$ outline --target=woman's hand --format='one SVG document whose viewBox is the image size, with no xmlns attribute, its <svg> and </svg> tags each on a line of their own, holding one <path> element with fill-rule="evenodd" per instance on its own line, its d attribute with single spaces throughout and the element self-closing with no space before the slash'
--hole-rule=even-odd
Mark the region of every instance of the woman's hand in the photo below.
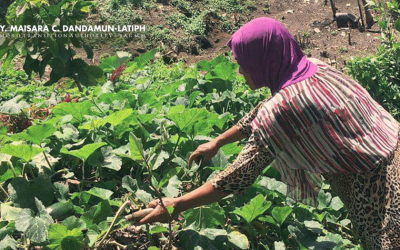
<svg viewBox="0 0 400 250">
<path fill-rule="evenodd" d="M 168 221 L 168 212 L 161 206 L 159 198 L 150 202 L 147 207 L 155 209 L 149 214 L 139 221 L 138 225 L 142 225 L 143 224 L 156 222 L 167 223 Z M 180 212 L 178 207 L 177 206 L 179 202 L 180 198 L 162 198 L 165 207 L 170 206 L 174 207 L 174 210 L 172 214 L 172 218 L 175 219 L 177 218 Z"/>
<path fill-rule="evenodd" d="M 200 156 L 202 156 L 202 164 L 204 164 L 210 161 L 212 157 L 214 157 L 217 153 L 220 147 L 217 144 L 215 140 L 199 145 L 195 151 L 193 152 L 189 158 L 188 163 L 189 169 L 190 167 L 192 162 L 194 159 L 196 163 L 199 163 L 200 159 Z"/>
</svg>

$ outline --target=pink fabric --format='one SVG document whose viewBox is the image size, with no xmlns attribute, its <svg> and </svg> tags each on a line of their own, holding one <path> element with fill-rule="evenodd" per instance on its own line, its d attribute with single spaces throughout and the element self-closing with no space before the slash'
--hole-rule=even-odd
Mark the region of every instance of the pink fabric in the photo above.
<svg viewBox="0 0 400 250">
<path fill-rule="evenodd" d="M 398 121 L 377 102 L 370 95 L 365 88 L 348 76 L 319 60 L 310 57 L 310 59 L 318 68 L 314 75 L 298 83 L 285 88 L 272 97 L 258 109 L 257 116 L 251 123 L 252 131 L 276 159 L 270 165 L 281 173 L 281 181 L 288 185 L 287 196 L 297 201 L 313 206 L 317 204 L 318 193 L 323 181 L 321 175 L 327 173 L 366 173 L 386 164 L 391 160 L 397 147 L 400 129 Z"/>
<path fill-rule="evenodd" d="M 259 88 L 266 86 L 271 89 L 271 93 L 274 94 L 280 90 L 290 85 L 301 81 L 313 75 L 318 68 L 306 58 L 294 38 L 284 26 L 276 20 L 271 18 L 261 17 L 252 20 L 244 25 L 234 33 L 227 44 L 231 49 L 238 63 L 251 77 L 256 87 Z"/>
</svg>

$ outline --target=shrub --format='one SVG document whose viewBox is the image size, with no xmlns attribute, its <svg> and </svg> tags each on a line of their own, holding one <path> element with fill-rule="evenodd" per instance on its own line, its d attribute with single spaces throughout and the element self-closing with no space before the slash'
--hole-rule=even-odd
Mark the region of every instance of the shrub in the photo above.
<svg viewBox="0 0 400 250">
<path fill-rule="evenodd" d="M 376 55 L 365 57 L 355 58 L 348 63 L 346 68 L 353 77 L 363 86 L 368 90 L 372 97 L 394 116 L 398 120 L 400 120 L 400 73 L 398 69 L 400 68 L 400 49 L 398 45 L 391 48 L 380 47 Z"/>
</svg>

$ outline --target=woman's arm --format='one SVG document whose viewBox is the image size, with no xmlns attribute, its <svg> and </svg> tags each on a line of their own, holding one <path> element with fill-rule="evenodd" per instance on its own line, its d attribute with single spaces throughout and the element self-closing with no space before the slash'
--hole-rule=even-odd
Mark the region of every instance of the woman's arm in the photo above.
<svg viewBox="0 0 400 250">
<path fill-rule="evenodd" d="M 219 148 L 227 144 L 244 139 L 246 136 L 240 132 L 237 126 L 235 126 L 237 125 L 233 126 L 222 134 L 215 138 L 215 142 Z"/>
<path fill-rule="evenodd" d="M 232 193 L 236 195 L 242 193 L 252 185 L 263 169 L 269 165 L 274 159 L 267 149 L 262 145 L 258 138 L 251 136 L 248 142 L 239 154 L 236 160 L 224 170 L 216 174 L 208 181 L 200 187 L 181 197 L 175 198 L 163 198 L 164 206 L 174 206 L 174 211 L 171 217 L 176 218 L 178 214 L 188 209 L 212 203 L 217 201 Z M 167 222 L 167 217 L 166 213 L 160 205 L 158 205 L 158 200 L 154 200 L 147 205 L 156 209 L 140 221 L 140 224 L 156 222 Z"/>
<path fill-rule="evenodd" d="M 213 203 L 223 198 L 229 194 L 216 189 L 212 186 L 211 182 L 207 182 L 200 187 L 183 196 L 175 198 L 162 198 L 165 206 L 170 206 L 174 207 L 174 210 L 171 216 L 175 219 L 182 212 L 191 208 L 209 204 Z M 160 222 L 164 223 L 168 222 L 167 215 L 163 209 L 159 204 L 159 199 L 151 201 L 148 205 L 149 208 L 155 208 L 152 212 L 139 221 L 139 225 L 156 222 Z"/>
<path fill-rule="evenodd" d="M 217 137 L 211 141 L 201 145 L 192 153 L 188 160 L 188 166 L 190 167 L 193 160 L 199 163 L 199 156 L 203 156 L 202 164 L 206 163 L 217 153 L 219 149 L 225 145 L 251 136 L 252 132 L 250 123 L 253 121 L 257 114 L 259 109 L 265 102 L 269 100 L 269 98 L 259 103 L 254 109 L 249 112 L 243 117 L 233 126 L 222 134 Z"/>
<path fill-rule="evenodd" d="M 231 143 L 242 139 L 246 137 L 244 134 L 240 133 L 237 127 L 238 126 L 233 126 L 222 134 L 217 137 L 213 140 L 209 142 L 200 145 L 190 156 L 188 160 L 188 166 L 190 167 L 193 160 L 195 160 L 198 164 L 199 162 L 199 156 L 203 156 L 202 164 L 204 164 L 211 160 L 211 159 L 218 151 L 221 147 L 229 143 Z"/>
<path fill-rule="evenodd" d="M 178 198 L 177 208 L 178 212 L 180 212 L 196 207 L 213 203 L 220 200 L 230 194 L 217 189 L 213 187 L 210 181 L 208 181 L 200 187 L 185 195 Z"/>
</svg>

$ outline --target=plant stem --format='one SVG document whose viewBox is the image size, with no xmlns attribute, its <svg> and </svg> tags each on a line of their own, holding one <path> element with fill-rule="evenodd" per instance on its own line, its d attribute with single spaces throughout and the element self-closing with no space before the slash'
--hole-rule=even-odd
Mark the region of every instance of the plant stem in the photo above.
<svg viewBox="0 0 400 250">
<path fill-rule="evenodd" d="M 201 175 L 202 171 L 200 168 L 198 171 L 199 173 L 198 178 L 199 176 L 199 180 L 198 187 L 200 187 L 202 183 L 202 173 Z M 199 166 L 203 165 L 202 164 L 202 162 L 203 158 L 201 157 L 199 161 Z"/>
<path fill-rule="evenodd" d="M 180 130 L 178 138 L 172 153 L 171 154 L 167 161 L 163 163 L 160 167 L 160 168 L 166 165 L 168 165 L 174 155 L 178 145 L 180 141 L 182 132 Z"/>
<path fill-rule="evenodd" d="M 96 103 L 94 100 L 91 100 L 91 101 L 103 115 L 106 116 L 106 115 L 103 111 Z"/>
<path fill-rule="evenodd" d="M 163 209 L 167 212 L 168 224 L 169 237 L 168 242 L 168 250 L 171 250 L 172 248 L 172 217 L 169 213 L 162 199 L 162 196 L 160 192 L 157 187 L 154 186 L 152 182 L 152 169 L 146 158 L 147 157 L 143 157 L 144 161 L 145 161 L 148 172 L 149 172 L 148 179 L 149 184 L 155 192 L 156 195 L 160 201 L 160 204 Z M 179 137 L 178 140 L 179 142 Z"/>
<path fill-rule="evenodd" d="M 10 168 L 13 173 L 14 177 L 17 178 L 18 177 L 12 164 L 10 161 L 7 161 L 7 165 L 8 164 Z"/>
<path fill-rule="evenodd" d="M 77 77 L 74 75 L 73 77 L 74 81 L 78 88 L 80 92 L 83 92 L 83 89 Z"/>
<path fill-rule="evenodd" d="M 103 243 L 104 241 L 107 237 L 111 231 L 111 230 L 115 223 L 117 219 L 122 213 L 126 206 L 130 204 L 130 203 L 129 199 L 128 201 L 125 201 L 121 207 L 120 207 L 115 216 L 106 233 L 103 237 L 99 243 L 95 248 L 99 248 Z"/>
<path fill-rule="evenodd" d="M 60 170 L 59 170 L 51 175 L 50 178 L 51 178 L 60 173 L 67 172 L 70 170 L 65 168 Z"/>
<path fill-rule="evenodd" d="M 5 194 L 7 198 L 11 198 L 10 197 L 6 191 L 3 187 L 2 185 L 4 184 L 2 182 L 0 185 L 0 190 Z"/>
<path fill-rule="evenodd" d="M 82 170 L 82 178 L 80 186 L 80 191 L 81 193 L 84 187 L 85 170 L 84 168 L 85 166 L 85 161 L 83 161 Z"/>
<path fill-rule="evenodd" d="M 54 170 L 49 161 L 47 156 L 45 152 L 43 151 L 44 156 L 46 161 L 48 164 L 50 169 L 54 172 Z"/>
</svg>

